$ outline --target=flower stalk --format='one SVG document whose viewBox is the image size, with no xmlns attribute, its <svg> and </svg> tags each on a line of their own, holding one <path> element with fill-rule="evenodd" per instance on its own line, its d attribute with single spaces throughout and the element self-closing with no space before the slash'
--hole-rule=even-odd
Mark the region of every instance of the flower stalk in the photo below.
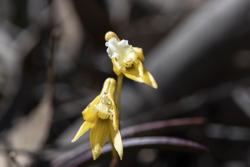
<svg viewBox="0 0 250 167">
<path fill-rule="evenodd" d="M 121 93 L 122 91 L 123 77 L 124 79 L 123 74 L 119 74 L 121 75 L 118 75 L 117 79 L 116 94 L 116 102 L 118 110 L 117 117 L 119 121 L 121 119 L 119 119 L 120 117 L 121 102 Z"/>
</svg>

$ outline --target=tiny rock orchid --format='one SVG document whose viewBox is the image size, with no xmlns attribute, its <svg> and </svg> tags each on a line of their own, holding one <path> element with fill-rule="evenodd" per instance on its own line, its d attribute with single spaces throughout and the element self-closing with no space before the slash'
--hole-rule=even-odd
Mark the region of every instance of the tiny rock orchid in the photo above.
<svg viewBox="0 0 250 167">
<path fill-rule="evenodd" d="M 135 81 L 144 83 L 154 88 L 158 88 L 158 86 L 154 78 L 149 71 L 145 68 L 144 68 L 142 63 L 144 60 L 143 50 L 141 48 L 135 47 L 129 44 L 127 40 L 120 40 L 118 36 L 113 32 L 107 32 L 105 36 L 106 44 L 107 48 L 107 52 L 112 61 L 113 65 L 113 69 L 116 74 L 117 75 L 124 74 L 126 77 Z"/>
<path fill-rule="evenodd" d="M 84 121 L 85 120 L 76 134 L 72 141 L 73 143 L 77 140 L 83 135 L 90 129 L 90 142 L 92 150 L 93 160 L 97 159 L 101 153 L 103 147 L 108 138 L 111 140 L 111 144 L 118 154 L 121 160 L 123 155 L 123 150 L 122 141 L 119 129 L 119 121 L 117 115 L 118 109 L 115 103 L 114 96 L 115 91 L 116 87 L 116 81 L 112 78 L 107 78 L 104 83 L 101 93 L 88 105 L 82 113 Z"/>
<path fill-rule="evenodd" d="M 113 162 L 118 163 L 117 159 L 119 154 L 120 159 L 122 159 L 123 153 L 123 149 L 122 140 L 119 128 L 120 107 L 121 99 L 121 93 L 123 80 L 124 76 L 135 81 L 139 82 L 144 83 L 154 88 L 159 88 L 155 80 L 149 71 L 144 67 L 142 63 L 144 60 L 143 50 L 141 48 L 135 47 L 129 44 L 127 40 L 120 40 L 118 36 L 113 32 L 107 32 L 105 36 L 106 43 L 108 56 L 109 56 L 113 64 L 113 69 L 117 76 L 117 81 L 112 78 L 107 78 L 104 83 L 101 93 L 85 108 L 82 114 L 84 121 L 75 136 L 72 140 L 72 143 L 76 141 L 90 129 L 90 142 L 92 151 L 93 159 L 97 159 L 101 153 L 102 149 L 108 138 L 109 138 L 111 143 L 113 156 Z"/>
</svg>

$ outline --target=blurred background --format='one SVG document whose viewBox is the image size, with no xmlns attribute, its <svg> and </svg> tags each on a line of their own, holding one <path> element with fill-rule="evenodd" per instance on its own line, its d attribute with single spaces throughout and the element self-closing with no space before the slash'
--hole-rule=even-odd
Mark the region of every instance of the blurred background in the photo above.
<svg viewBox="0 0 250 167">
<path fill-rule="evenodd" d="M 105 45 L 104 36 L 107 31 L 114 31 L 123 39 L 128 39 L 133 46 L 142 47 L 146 58 L 145 66 L 153 75 L 158 83 L 159 89 L 155 90 L 144 85 L 125 79 L 122 94 L 121 126 L 124 145 L 124 159 L 117 166 L 125 167 L 129 166 L 178 167 L 245 167 L 250 166 L 250 0 L 88 0 L 0 0 L 0 167 L 81 167 L 100 167 L 109 166 L 112 158 L 109 145 L 105 146 L 103 153 L 98 160 L 93 162 L 87 133 L 76 144 L 70 142 L 82 122 L 81 112 L 92 99 L 100 92 L 104 79 L 108 77 L 115 77 L 110 60 L 107 55 Z"/>
</svg>

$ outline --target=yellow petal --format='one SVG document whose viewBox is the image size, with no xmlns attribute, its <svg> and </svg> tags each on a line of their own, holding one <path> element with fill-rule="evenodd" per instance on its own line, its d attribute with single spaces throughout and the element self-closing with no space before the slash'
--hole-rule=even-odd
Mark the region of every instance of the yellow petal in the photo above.
<svg viewBox="0 0 250 167">
<path fill-rule="evenodd" d="M 91 123 L 90 123 L 86 121 L 81 125 L 81 126 L 78 131 L 74 137 L 71 142 L 75 142 L 76 141 L 83 135 L 88 131 L 91 126 Z"/>
<path fill-rule="evenodd" d="M 101 153 L 103 147 L 107 139 L 110 134 L 109 125 L 110 120 L 106 120 L 98 119 L 96 123 L 92 129 L 91 128 L 90 135 L 90 142 L 92 150 L 93 159 L 96 160 L 99 156 Z"/>
<path fill-rule="evenodd" d="M 156 89 L 158 88 L 158 85 L 151 73 L 146 69 L 144 67 L 144 72 L 143 79 L 146 84 Z"/>
<path fill-rule="evenodd" d="M 110 135 L 111 135 L 110 137 L 112 141 L 111 143 L 112 143 L 120 158 L 122 161 L 123 153 L 123 147 L 121 135 L 119 130 L 115 130 L 114 127 L 113 129 L 111 124 L 110 131 L 111 129 L 110 133 L 111 131 Z"/>
<path fill-rule="evenodd" d="M 139 67 L 138 63 L 135 63 L 131 68 L 127 68 L 126 71 L 123 72 L 126 77 L 128 77 L 128 78 L 138 82 L 143 82 L 142 77 L 143 76 L 140 76 L 139 70 L 138 66 Z"/>
<path fill-rule="evenodd" d="M 154 88 L 158 88 L 158 86 L 155 80 L 148 70 L 143 67 L 142 62 L 138 60 L 139 61 L 137 61 L 133 64 L 132 68 L 127 68 L 125 72 L 123 72 L 125 76 L 135 81 L 144 83 Z"/>
<path fill-rule="evenodd" d="M 142 48 L 137 47 L 133 47 L 133 51 L 134 50 L 136 54 L 142 62 L 143 60 L 144 62 L 145 57 L 144 59 L 144 56 Z"/>
<path fill-rule="evenodd" d="M 83 117 L 83 119 L 89 122 L 93 122 L 91 123 L 95 122 L 95 121 L 97 118 L 97 110 L 96 110 L 94 105 L 98 104 L 100 101 L 100 97 L 101 99 L 100 95 L 98 96 L 86 107 L 82 113 Z"/>
</svg>

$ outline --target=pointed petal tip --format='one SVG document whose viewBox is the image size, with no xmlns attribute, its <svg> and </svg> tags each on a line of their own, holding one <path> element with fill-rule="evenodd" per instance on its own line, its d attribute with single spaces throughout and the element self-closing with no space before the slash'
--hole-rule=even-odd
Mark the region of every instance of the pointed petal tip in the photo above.
<svg viewBox="0 0 250 167">
<path fill-rule="evenodd" d="M 102 149 L 103 148 L 99 145 L 96 145 L 92 150 L 93 161 L 94 160 L 95 160 L 100 156 Z"/>
<path fill-rule="evenodd" d="M 156 81 L 150 72 L 145 69 L 144 77 L 143 78 L 144 82 L 153 88 L 156 89 L 158 88 L 158 85 Z"/>
<path fill-rule="evenodd" d="M 96 160 L 97 158 L 97 157 L 93 155 L 93 160 Z"/>
<path fill-rule="evenodd" d="M 80 137 L 79 137 L 76 135 L 71 141 L 71 143 L 73 143 L 77 141 Z"/>
<path fill-rule="evenodd" d="M 157 85 L 156 81 L 149 81 L 151 82 L 144 81 L 145 84 L 155 89 L 158 89 L 158 83 Z"/>
<path fill-rule="evenodd" d="M 118 154 L 121 161 L 123 158 L 123 152 L 119 153 Z"/>
<path fill-rule="evenodd" d="M 74 137 L 71 141 L 73 144 L 75 142 L 83 135 L 89 130 L 91 124 L 89 124 L 89 123 L 85 121 L 81 126 Z"/>
<path fill-rule="evenodd" d="M 113 131 L 111 135 L 112 135 L 111 138 L 113 144 L 115 149 L 119 156 L 122 161 L 123 153 L 123 147 L 122 140 L 121 136 L 120 131 Z"/>
<path fill-rule="evenodd" d="M 158 85 L 159 84 L 155 83 L 151 86 L 155 89 L 158 89 Z"/>
<path fill-rule="evenodd" d="M 71 143 L 73 143 L 77 141 L 77 140 L 81 137 L 76 134 L 72 140 L 71 139 Z"/>
<path fill-rule="evenodd" d="M 78 132 L 71 141 L 71 143 L 73 143 L 77 141 L 81 136 L 81 134 L 80 136 Z"/>
</svg>

